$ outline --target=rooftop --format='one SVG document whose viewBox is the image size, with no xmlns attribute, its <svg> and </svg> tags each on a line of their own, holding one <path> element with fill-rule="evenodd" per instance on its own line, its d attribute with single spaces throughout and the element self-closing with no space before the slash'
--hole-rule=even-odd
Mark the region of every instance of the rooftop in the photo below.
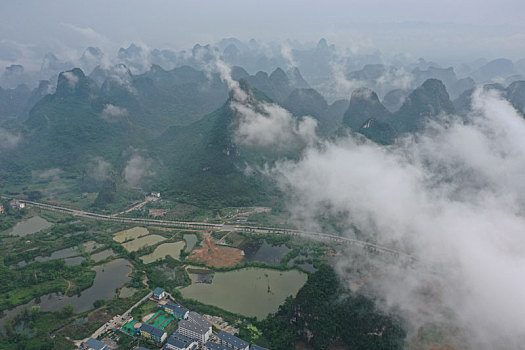
<svg viewBox="0 0 525 350">
<path fill-rule="evenodd" d="M 189 310 L 177 304 L 172 302 L 169 302 L 165 304 L 165 307 L 168 307 L 172 309 L 176 313 L 182 314 L 183 316 L 186 312 L 190 311 Z"/>
<path fill-rule="evenodd" d="M 222 331 L 218 334 L 218 338 L 236 347 L 241 348 L 245 348 L 250 345 L 249 344 L 249 343 L 237 337 L 223 331 Z"/>
<path fill-rule="evenodd" d="M 159 295 L 164 292 L 166 292 L 161 288 L 157 287 L 153 292 L 154 295 Z"/>
<path fill-rule="evenodd" d="M 148 324 L 142 324 L 141 328 L 140 326 L 140 331 L 144 331 L 151 334 L 156 336 L 161 337 L 167 332 L 159 328 L 152 326 Z"/>
<path fill-rule="evenodd" d="M 105 348 L 103 347 L 106 347 L 106 344 L 98 340 L 91 338 L 89 338 L 85 343 L 89 348 L 97 350 L 101 350 Z"/>
<path fill-rule="evenodd" d="M 176 331 L 170 336 L 170 338 L 174 338 L 182 341 L 190 343 L 194 341 L 194 340 L 183 335 Z"/>
<path fill-rule="evenodd" d="M 204 334 L 208 332 L 209 328 L 187 320 L 182 320 L 180 321 L 179 322 L 178 327 L 181 328 L 189 330 L 195 332 L 199 334 Z"/>
<path fill-rule="evenodd" d="M 171 345 L 178 348 L 184 348 L 188 346 L 189 344 L 190 343 L 186 342 L 170 337 L 167 342 L 167 344 Z"/>
<path fill-rule="evenodd" d="M 202 327 L 209 328 L 212 326 L 210 322 L 208 321 L 202 316 L 196 312 L 192 311 L 189 312 L 188 320 L 194 323 L 198 324 Z"/>
<path fill-rule="evenodd" d="M 268 350 L 268 349 L 261 347 L 257 345 L 251 345 L 250 350 Z"/>
<path fill-rule="evenodd" d="M 206 349 L 213 350 L 231 350 L 231 348 L 224 346 L 223 345 L 211 342 L 208 342 L 205 344 L 206 348 Z"/>
</svg>

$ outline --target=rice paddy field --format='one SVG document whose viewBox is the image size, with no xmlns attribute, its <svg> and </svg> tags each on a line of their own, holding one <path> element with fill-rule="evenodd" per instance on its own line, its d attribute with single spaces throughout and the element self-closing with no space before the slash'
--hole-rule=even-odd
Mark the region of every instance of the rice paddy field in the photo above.
<svg viewBox="0 0 525 350">
<path fill-rule="evenodd" d="M 185 248 L 185 241 L 181 241 L 177 242 L 160 244 L 152 253 L 141 257 L 142 263 L 148 264 L 161 259 L 164 259 L 166 255 L 168 255 L 175 259 L 179 260 L 181 251 Z"/>
<path fill-rule="evenodd" d="M 123 247 L 129 252 L 133 252 L 138 250 L 144 247 L 155 245 L 161 242 L 166 240 L 166 238 L 162 236 L 158 235 L 147 235 L 122 244 Z"/>
<path fill-rule="evenodd" d="M 132 239 L 136 239 L 140 237 L 145 236 L 149 234 L 149 232 L 146 228 L 142 227 L 136 227 L 116 233 L 113 238 L 116 242 L 122 243 Z"/>
</svg>

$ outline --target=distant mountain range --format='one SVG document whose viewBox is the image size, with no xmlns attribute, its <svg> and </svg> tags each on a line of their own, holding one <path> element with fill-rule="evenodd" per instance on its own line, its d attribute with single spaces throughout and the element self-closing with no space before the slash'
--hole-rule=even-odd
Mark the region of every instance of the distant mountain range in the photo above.
<svg viewBox="0 0 525 350">
<path fill-rule="evenodd" d="M 298 157 L 298 153 L 278 154 L 272 151 L 260 151 L 237 144 L 234 135 L 238 115 L 229 106 L 230 96 L 227 86 L 216 73 L 210 73 L 187 66 L 166 70 L 155 64 L 143 74 L 135 74 L 124 64 L 104 68 L 98 65 L 88 77 L 78 68 L 60 72 L 55 88 L 46 80 L 33 90 L 23 85 L 13 89 L 0 89 L 0 127 L 21 137 L 17 147 L 0 152 L 2 186 L 29 181 L 36 171 L 59 169 L 62 174 L 78 184 L 78 188 L 108 194 L 108 188 L 118 192 L 119 185 L 129 180 L 126 172 L 134 156 L 142 159 L 141 167 L 152 167 L 147 173 L 155 174 L 132 185 L 155 190 L 188 202 L 207 203 L 211 206 L 266 203 L 279 193 L 274 186 L 255 172 L 248 175 L 247 170 L 282 157 Z M 349 97 L 329 104 L 319 92 L 310 86 L 297 68 L 285 70 L 278 68 L 268 74 L 262 71 L 252 75 L 240 67 L 232 67 L 232 77 L 257 101 L 279 104 L 297 117 L 310 116 L 317 120 L 319 135 L 324 138 L 335 137 L 342 132 L 358 133 L 380 144 L 390 144 L 403 134 L 416 132 L 424 126 L 426 120 L 435 118 L 441 114 L 464 114 L 468 111 L 473 90 L 472 81 L 458 80 L 450 69 L 429 68 L 424 70 L 416 67 L 419 76 L 440 75 L 447 77 L 449 86 L 462 85 L 457 91 L 465 89 L 453 103 L 445 83 L 435 78 L 426 79 L 414 90 L 395 89 L 386 94 L 382 102 L 376 92 L 366 87 L 355 89 Z M 499 84 L 486 85 L 486 89 L 496 89 L 523 114 L 525 104 L 525 81 L 516 81 L 505 87 Z M 384 73 L 384 67 L 375 66 L 362 70 L 356 77 L 366 80 Z M 89 176 L 97 164 L 107 168 L 110 175 L 94 182 Z M 102 196 L 96 204 L 103 208 L 105 201 L 112 201 L 116 196 Z M 89 54 L 98 57 L 96 51 Z"/>
</svg>

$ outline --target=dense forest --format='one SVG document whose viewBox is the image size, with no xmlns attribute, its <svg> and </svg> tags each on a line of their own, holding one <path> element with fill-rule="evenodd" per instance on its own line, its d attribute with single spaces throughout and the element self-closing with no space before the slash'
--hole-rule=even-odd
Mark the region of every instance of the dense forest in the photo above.
<svg viewBox="0 0 525 350">
<path fill-rule="evenodd" d="M 403 349 L 406 333 L 400 320 L 377 309 L 373 300 L 364 296 L 348 292 L 342 287 L 334 270 L 330 266 L 324 265 L 315 273 L 310 275 L 307 282 L 298 293 L 295 299 L 289 297 L 276 314 L 268 316 L 260 325 L 265 337 L 270 341 L 272 349 L 293 349 L 295 341 L 308 343 L 316 349 L 326 349 L 331 345 L 344 345 L 351 349 Z"/>
</svg>

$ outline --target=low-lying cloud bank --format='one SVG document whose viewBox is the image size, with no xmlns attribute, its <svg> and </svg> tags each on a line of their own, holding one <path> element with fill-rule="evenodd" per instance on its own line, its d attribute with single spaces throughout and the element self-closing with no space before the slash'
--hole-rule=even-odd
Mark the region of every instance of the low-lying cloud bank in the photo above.
<svg viewBox="0 0 525 350">
<path fill-rule="evenodd" d="M 19 135 L 14 134 L 5 129 L 0 127 L 0 153 L 4 150 L 15 148 L 21 140 L 21 136 Z"/>
<path fill-rule="evenodd" d="M 454 323 L 462 327 L 472 346 L 484 348 L 521 348 L 525 337 L 525 281 L 525 189 L 523 178 L 525 171 L 525 120 L 506 102 L 493 93 L 478 90 L 474 95 L 472 112 L 467 122 L 451 117 L 432 123 L 422 133 L 400 140 L 395 146 L 385 147 L 350 137 L 334 142 L 325 142 L 321 148 L 309 148 L 299 162 L 283 161 L 271 171 L 281 185 L 294 199 L 290 207 L 298 221 L 315 225 L 314 218 L 328 214 L 343 217 L 347 224 L 368 235 L 381 244 L 399 247 L 415 255 L 424 266 L 430 266 L 435 273 L 426 273 L 417 269 L 385 268 L 388 273 L 374 284 L 375 292 L 385 300 L 385 306 L 398 309 L 414 329 L 427 322 L 451 321 L 447 314 L 455 318 Z M 422 292 L 430 287 L 432 297 Z M 349 230 L 345 235 L 354 236 L 354 231 Z M 343 258 L 340 264 L 352 264 Z"/>
<path fill-rule="evenodd" d="M 316 218 L 335 215 L 349 228 L 344 234 L 353 238 L 358 231 L 380 244 L 401 249 L 417 257 L 420 263 L 414 267 L 382 266 L 382 276 L 371 280 L 371 287 L 386 309 L 395 311 L 403 316 L 413 334 L 421 326 L 429 322 L 446 322 L 459 327 L 472 348 L 522 348 L 525 340 L 525 281 L 525 182 L 521 179 L 525 173 L 525 120 L 508 103 L 493 92 L 478 90 L 473 97 L 472 111 L 466 120 L 451 116 L 429 123 L 424 131 L 401 139 L 393 146 L 384 147 L 354 136 L 343 137 L 335 141 L 316 140 L 314 130 L 309 126 L 300 127 L 299 120 L 273 106 L 257 110 L 243 99 L 232 102 L 231 107 L 241 116 L 237 131 L 240 140 L 254 147 L 280 147 L 282 140 L 295 137 L 302 128 L 311 140 L 299 161 L 281 161 L 268 171 L 291 197 L 289 207 L 297 221 L 311 229 L 320 228 Z M 349 258 L 340 260 L 341 271 L 354 263 Z"/>
<path fill-rule="evenodd" d="M 141 186 L 146 181 L 150 178 L 155 175 L 154 164 L 153 160 L 144 155 L 140 154 L 138 150 L 133 149 L 130 157 L 127 162 L 123 172 L 123 176 L 127 184 L 131 186 Z"/>
<path fill-rule="evenodd" d="M 116 106 L 116 105 L 111 104 L 107 104 L 104 108 L 101 113 L 101 118 L 111 123 L 123 120 L 128 114 L 127 110 L 125 108 Z"/>
<path fill-rule="evenodd" d="M 231 76 L 231 68 L 224 62 L 217 57 L 211 67 L 218 72 L 221 78 L 227 85 L 232 94 L 232 99 L 230 102 L 230 106 L 233 111 L 237 113 L 238 119 L 236 122 L 235 141 L 240 144 L 248 147 L 261 148 L 273 148 L 277 151 L 284 151 L 313 144 L 317 137 L 316 134 L 317 122 L 314 118 L 307 116 L 299 118 L 295 117 L 285 109 L 274 103 L 255 101 L 250 94 L 251 92 L 243 89 L 238 81 L 235 81 Z"/>
</svg>

